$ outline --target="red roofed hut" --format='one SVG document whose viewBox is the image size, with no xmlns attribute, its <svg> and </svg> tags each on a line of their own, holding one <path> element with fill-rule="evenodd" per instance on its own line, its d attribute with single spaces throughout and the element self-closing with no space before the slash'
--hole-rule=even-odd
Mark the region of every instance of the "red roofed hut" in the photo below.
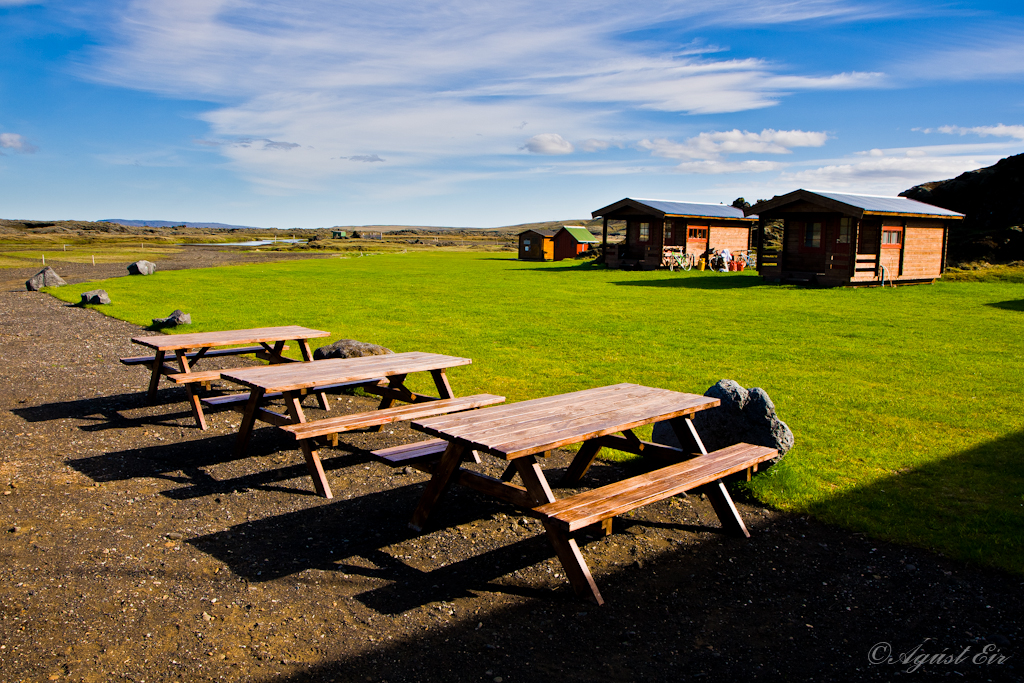
<svg viewBox="0 0 1024 683">
<path fill-rule="evenodd" d="M 583 226 L 564 226 L 554 235 L 554 260 L 558 261 L 568 258 L 573 258 L 599 243 L 598 239 Z"/>
<path fill-rule="evenodd" d="M 758 271 L 766 280 L 813 284 L 824 286 L 869 286 L 883 284 L 909 284 L 935 281 L 944 271 L 949 223 L 965 218 L 962 214 L 903 197 L 866 195 L 811 191 L 802 189 L 755 204 L 748 211 L 759 215 L 758 246 Z M 769 245 L 764 240 L 764 228 L 773 221 L 782 228 L 782 243 Z"/>
<path fill-rule="evenodd" d="M 637 268 L 646 270 L 662 267 L 667 251 L 685 254 L 696 259 L 708 249 L 728 250 L 734 254 L 742 254 L 751 249 L 751 228 L 756 225 L 757 216 L 745 216 L 743 210 L 732 206 L 667 200 L 627 198 L 592 212 L 593 217 L 604 218 L 603 240 L 606 265 L 612 268 Z M 624 220 L 627 226 L 625 243 L 609 245 L 607 241 L 607 224 L 609 220 Z"/>
</svg>

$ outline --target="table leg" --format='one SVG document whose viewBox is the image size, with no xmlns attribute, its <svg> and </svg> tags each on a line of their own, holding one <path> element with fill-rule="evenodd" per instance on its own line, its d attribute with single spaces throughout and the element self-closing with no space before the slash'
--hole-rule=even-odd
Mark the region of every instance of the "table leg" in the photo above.
<svg viewBox="0 0 1024 683">
<path fill-rule="evenodd" d="M 190 408 L 197 425 L 202 430 L 207 430 L 207 425 L 201 403 L 192 383 L 189 382 L 184 384 Z M 185 354 L 185 350 L 176 350 L 175 354 L 183 374 L 191 374 L 191 370 L 192 364 Z M 204 353 L 208 349 L 204 348 L 200 350 L 200 355 Z"/>
<path fill-rule="evenodd" d="M 702 487 L 701 491 L 706 494 L 720 521 L 724 532 L 734 536 L 749 538 L 750 536 L 723 482 L 719 481 Z"/>
<path fill-rule="evenodd" d="M 154 357 L 151 376 L 147 396 L 147 402 L 152 403 L 155 398 L 160 377 L 162 373 L 163 365 L 165 354 L 164 350 L 157 350 Z"/>
<path fill-rule="evenodd" d="M 669 421 L 684 453 L 699 453 L 707 455 L 708 453 L 689 417 L 674 418 Z"/>
<path fill-rule="evenodd" d="M 545 521 L 544 524 L 547 535 L 557 555 L 576 594 L 580 596 L 591 600 L 598 605 L 603 605 L 604 601 L 575 540 L 565 533 L 555 527 L 553 523 Z"/>
<path fill-rule="evenodd" d="M 303 454 L 316 491 L 320 495 L 328 499 L 334 498 L 330 487 L 317 450 L 312 448 L 310 439 L 301 439 L 300 448 Z M 306 419 L 302 409 L 300 398 L 293 392 L 284 392 L 285 402 L 289 415 L 295 423 L 305 423 Z"/>
<path fill-rule="evenodd" d="M 454 394 L 452 390 L 444 369 L 438 369 L 431 371 L 439 397 L 442 399 L 454 398 Z"/>
<path fill-rule="evenodd" d="M 513 462 L 523 482 L 524 486 L 531 495 L 537 506 L 555 501 L 554 496 L 539 464 L 533 456 L 516 458 Z"/>
<path fill-rule="evenodd" d="M 574 487 L 579 483 L 590 467 L 600 451 L 601 447 L 596 440 L 591 440 L 583 443 L 570 465 L 563 476 L 560 485 L 566 487 Z"/>
<path fill-rule="evenodd" d="M 258 388 L 252 388 L 250 392 L 249 398 L 242 416 L 235 448 L 236 455 L 241 456 L 245 451 L 250 436 L 253 429 L 260 401 L 266 391 Z"/>
<path fill-rule="evenodd" d="M 409 525 L 414 531 L 422 531 L 434 506 L 438 502 L 452 482 L 460 466 L 464 451 L 464 446 L 456 442 L 449 443 L 423 493 Z"/>
<path fill-rule="evenodd" d="M 313 359 L 308 340 L 304 339 L 295 340 L 300 348 L 303 359 L 307 362 L 311 362 Z M 316 393 L 317 398 L 320 408 L 325 411 L 329 411 L 330 408 L 326 393 L 322 391 Z M 275 345 L 275 349 L 280 356 L 280 350 Z"/>
</svg>

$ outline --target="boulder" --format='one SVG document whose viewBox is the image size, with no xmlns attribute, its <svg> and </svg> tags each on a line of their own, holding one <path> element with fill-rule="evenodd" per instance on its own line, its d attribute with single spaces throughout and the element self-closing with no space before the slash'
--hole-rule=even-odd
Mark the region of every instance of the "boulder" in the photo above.
<svg viewBox="0 0 1024 683">
<path fill-rule="evenodd" d="M 129 265 L 127 268 L 131 275 L 150 275 L 154 273 L 156 269 L 156 264 L 146 260 L 140 260 Z"/>
<path fill-rule="evenodd" d="M 112 304 L 108 294 L 102 289 L 97 290 L 90 290 L 81 294 L 81 305 L 92 304 Z"/>
<path fill-rule="evenodd" d="M 39 291 L 40 287 L 55 286 L 63 286 L 67 284 L 50 266 L 47 266 L 25 282 L 28 291 Z"/>
<path fill-rule="evenodd" d="M 315 350 L 313 354 L 313 360 L 320 360 L 332 358 L 351 358 L 390 354 L 394 351 L 378 345 L 349 339 L 343 339 L 331 344 L 323 346 Z"/>
<path fill-rule="evenodd" d="M 168 317 L 164 318 L 152 319 L 152 323 L 154 327 L 171 327 L 181 325 L 187 325 L 192 323 L 190 314 L 183 313 L 179 308 L 171 313 Z"/>
<path fill-rule="evenodd" d="M 790 450 L 794 443 L 794 436 L 788 426 L 777 417 L 774 405 L 767 393 L 761 388 L 745 389 L 733 380 L 723 379 L 707 390 L 704 395 L 720 399 L 721 403 L 719 407 L 698 412 L 691 419 L 708 452 L 742 442 L 775 448 L 779 451 L 780 457 Z M 679 442 L 668 421 L 655 424 L 652 439 L 655 443 L 679 447 Z"/>
</svg>

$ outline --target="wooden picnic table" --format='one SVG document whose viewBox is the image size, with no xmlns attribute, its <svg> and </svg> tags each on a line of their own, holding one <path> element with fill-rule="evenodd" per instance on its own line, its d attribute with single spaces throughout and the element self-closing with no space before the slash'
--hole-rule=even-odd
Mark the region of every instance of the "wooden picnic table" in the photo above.
<svg viewBox="0 0 1024 683">
<path fill-rule="evenodd" d="M 169 335 L 133 336 L 132 342 L 155 350 L 155 355 L 120 359 L 126 365 L 144 364 L 152 366 L 147 398 L 150 402 L 154 399 L 161 376 L 166 375 L 173 381 L 184 385 L 187 391 L 191 410 L 201 430 L 207 427 L 201 403 L 192 384 L 207 383 L 219 377 L 219 372 L 194 373 L 193 368 L 201 358 L 252 353 L 274 364 L 288 362 L 292 360 L 283 356 L 286 341 L 293 340 L 298 344 L 304 361 L 312 361 L 309 339 L 331 336 L 329 332 L 297 326 L 274 327 Z M 177 359 L 178 367 L 165 363 L 165 358 L 169 352 Z M 321 403 L 327 400 L 321 395 Z"/>
<path fill-rule="evenodd" d="M 384 421 L 372 417 L 386 413 L 395 401 L 417 404 L 455 398 L 446 374 L 446 369 L 471 364 L 471 359 L 418 351 L 343 359 L 328 359 L 309 362 L 236 369 L 222 372 L 221 378 L 249 387 L 248 400 L 235 402 L 233 407 L 243 413 L 235 449 L 240 454 L 244 451 L 257 419 L 278 426 L 302 424 L 308 422 L 301 406 L 301 392 L 339 385 L 360 385 L 367 391 L 382 396 L 377 410 L 369 413 L 368 425 L 379 426 Z M 310 439 L 303 439 L 299 442 L 318 493 L 328 498 L 332 496 L 319 456 Z M 430 372 L 439 394 L 438 398 L 413 392 L 405 386 L 407 375 L 418 372 Z M 269 396 L 283 396 L 287 414 L 272 411 L 261 405 Z"/>
<path fill-rule="evenodd" d="M 603 601 L 571 532 L 598 522 L 605 533 L 610 533 L 612 517 L 694 487 L 704 486 L 726 531 L 747 533 L 720 479 L 727 474 L 748 469 L 778 453 L 772 449 L 742 444 L 708 454 L 690 419 L 693 413 L 720 405 L 719 399 L 632 384 L 621 384 L 415 421 L 413 428 L 449 442 L 439 460 L 420 463 L 422 469 L 432 474 L 409 525 L 421 530 L 447 487 L 455 481 L 517 506 L 540 518 L 574 589 L 601 605 Z M 553 448 L 582 443 L 560 483 L 568 487 L 577 486 L 603 447 L 659 457 L 677 463 L 670 467 L 595 490 L 557 502 L 535 455 L 547 455 Z M 636 428 L 667 419 L 679 438 L 682 449 L 642 441 L 631 431 Z M 500 480 L 459 466 L 472 451 L 511 461 Z M 523 486 L 511 483 L 517 473 Z"/>
</svg>

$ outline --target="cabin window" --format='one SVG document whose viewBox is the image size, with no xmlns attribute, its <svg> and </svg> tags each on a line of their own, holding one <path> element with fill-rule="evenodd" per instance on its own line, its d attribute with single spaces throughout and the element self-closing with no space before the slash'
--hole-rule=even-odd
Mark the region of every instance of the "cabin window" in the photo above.
<svg viewBox="0 0 1024 683">
<path fill-rule="evenodd" d="M 821 244 L 821 228 L 822 224 L 819 222 L 814 222 L 805 224 L 805 232 L 804 247 L 809 248 L 820 248 Z"/>
<path fill-rule="evenodd" d="M 841 217 L 839 224 L 839 228 L 836 241 L 837 243 L 848 244 L 851 238 L 851 219 L 848 217 Z"/>
<path fill-rule="evenodd" d="M 693 239 L 707 239 L 707 228 L 688 228 L 688 238 Z"/>
<path fill-rule="evenodd" d="M 645 242 L 649 241 L 650 235 L 650 223 L 639 223 L 639 234 L 638 238 L 640 242 Z"/>
<path fill-rule="evenodd" d="M 882 245 L 889 247 L 899 247 L 902 243 L 902 227 L 894 226 L 883 226 L 882 239 Z"/>
<path fill-rule="evenodd" d="M 664 237 L 667 242 L 672 240 L 672 233 L 673 229 L 671 224 L 666 223 L 664 230 L 665 232 Z"/>
</svg>

